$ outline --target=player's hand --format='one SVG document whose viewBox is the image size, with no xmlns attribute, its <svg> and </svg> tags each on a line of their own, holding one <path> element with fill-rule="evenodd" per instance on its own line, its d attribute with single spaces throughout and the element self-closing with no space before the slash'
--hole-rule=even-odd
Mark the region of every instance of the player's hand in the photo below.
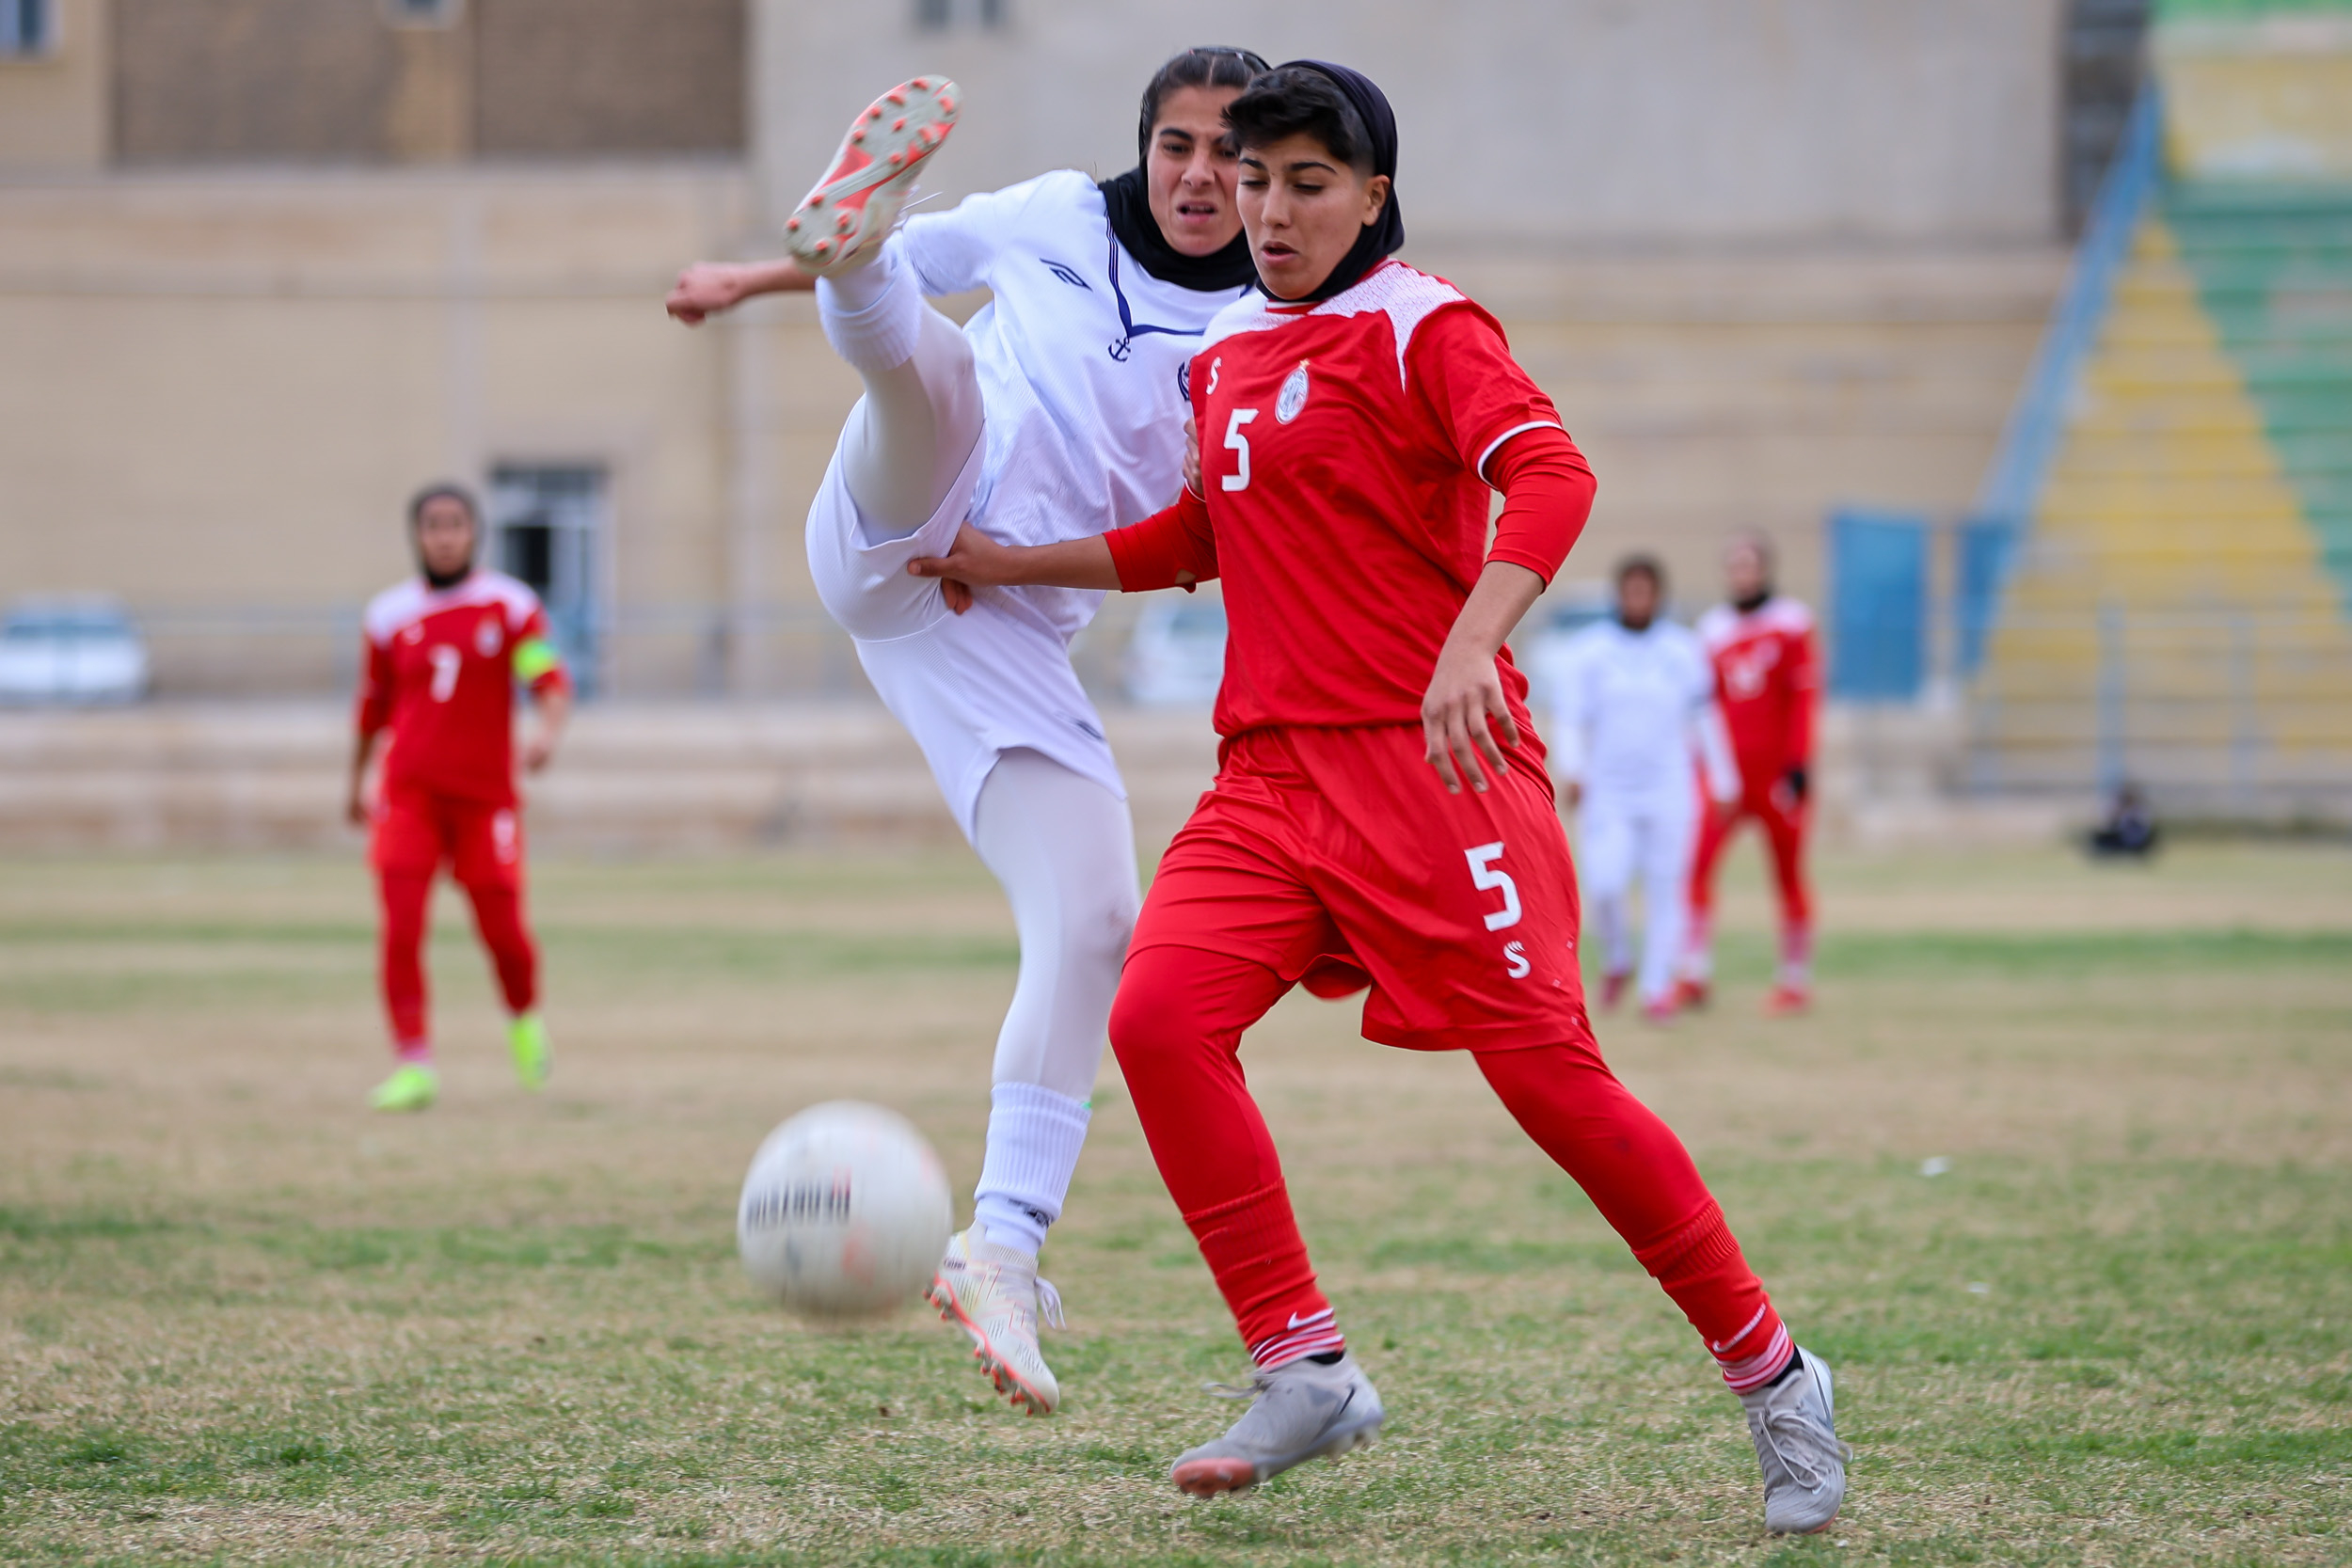
<svg viewBox="0 0 2352 1568">
<path fill-rule="evenodd" d="M 664 304 L 669 315 L 689 326 L 701 325 L 709 315 L 727 311 L 746 297 L 749 268 L 739 263 L 699 262 L 683 269 Z"/>
<path fill-rule="evenodd" d="M 967 523 L 961 526 L 946 556 L 914 558 L 906 568 L 914 576 L 942 580 L 943 595 L 953 611 L 960 614 L 971 605 L 974 587 L 1008 584 L 1015 580 L 1011 551 Z"/>
<path fill-rule="evenodd" d="M 555 750 L 556 736 L 544 728 L 528 736 L 524 747 L 523 761 L 526 771 L 535 773 L 543 770 L 551 760 Z"/>
<path fill-rule="evenodd" d="M 1199 438 L 1195 420 L 1188 415 L 1184 422 L 1185 444 L 1183 467 L 1183 477 L 1185 487 L 1196 497 L 1203 495 Z"/>
<path fill-rule="evenodd" d="M 1478 764 L 1482 757 L 1499 778 L 1506 767 L 1493 730 L 1500 724 L 1502 745 L 1517 748 L 1520 738 L 1493 657 L 1455 653 L 1450 648 L 1442 654 L 1422 706 L 1427 757 L 1451 793 L 1460 794 L 1465 780 L 1475 793 L 1488 790 L 1488 775 Z"/>
<path fill-rule="evenodd" d="M 1561 796 L 1567 807 L 1572 810 L 1580 809 L 1583 794 L 1581 783 L 1576 780 L 1566 780 L 1561 786 Z"/>
<path fill-rule="evenodd" d="M 348 793 L 345 810 L 346 818 L 353 826 L 367 827 L 371 820 L 371 813 L 361 785 L 355 782 Z"/>
</svg>

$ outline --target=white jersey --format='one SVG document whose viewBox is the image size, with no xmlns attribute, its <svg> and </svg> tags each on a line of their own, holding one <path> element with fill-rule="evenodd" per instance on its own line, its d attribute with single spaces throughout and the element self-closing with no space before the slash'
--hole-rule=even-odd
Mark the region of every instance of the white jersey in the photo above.
<svg viewBox="0 0 2352 1568">
<path fill-rule="evenodd" d="M 1561 777 L 1581 783 L 1587 790 L 1627 797 L 1692 796 L 1697 777 L 1693 768 L 1703 763 L 1710 793 L 1720 800 L 1737 793 L 1737 779 L 1715 705 L 1713 670 L 1696 636 L 1662 618 L 1638 633 L 1613 620 L 1593 624 L 1565 641 L 1544 673 L 1554 714 L 1551 736 L 1555 768 Z"/>
<path fill-rule="evenodd" d="M 1173 502 L 1182 481 L 1183 426 L 1191 407 L 1184 375 L 1212 317 L 1248 290 L 1194 291 L 1152 277 L 1115 239 L 1098 184 L 1077 170 L 1062 170 L 967 198 L 952 211 L 910 217 L 898 239 L 924 293 L 935 297 L 988 287 L 994 296 L 967 325 L 986 418 L 985 454 L 968 521 L 1003 544 L 1040 545 L 1087 537 L 1139 521 Z M 1018 592 L 1069 639 L 1086 625 L 1102 600 L 1100 591 L 1032 587 Z"/>
<path fill-rule="evenodd" d="M 884 702 L 918 741 L 961 827 L 973 837 L 980 788 L 1003 751 L 1032 749 L 1125 796 L 1097 714 L 1069 664 L 1068 644 L 1099 608 L 1101 592 L 1032 586 L 981 589 L 968 614 L 948 613 L 936 582 L 906 575 L 908 559 L 946 554 L 965 520 L 1004 543 L 1029 546 L 1089 537 L 1138 521 L 1168 505 L 1179 493 L 1188 398 L 1184 377 L 1209 320 L 1244 290 L 1193 291 L 1153 279 L 1113 238 L 1102 193 L 1085 175 L 1066 170 L 967 199 L 951 212 L 912 217 L 894 240 L 923 293 L 935 297 L 987 286 L 994 296 L 966 325 L 984 408 L 984 436 L 936 513 L 912 535 L 877 544 L 866 540 L 836 454 L 811 509 L 806 544 L 820 598 L 857 642 L 861 662 Z"/>
</svg>

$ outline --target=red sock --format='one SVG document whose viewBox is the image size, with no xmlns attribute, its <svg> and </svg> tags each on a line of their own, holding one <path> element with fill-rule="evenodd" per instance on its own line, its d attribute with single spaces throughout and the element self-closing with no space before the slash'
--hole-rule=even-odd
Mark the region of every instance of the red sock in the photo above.
<svg viewBox="0 0 2352 1568">
<path fill-rule="evenodd" d="M 516 1016 L 529 1010 L 535 1004 L 536 950 L 524 922 L 519 890 L 490 885 L 468 888 L 481 938 L 489 952 L 507 1008 Z"/>
<path fill-rule="evenodd" d="M 1736 1392 L 1758 1386 L 1779 1375 L 1792 1354 L 1792 1343 L 1683 1146 L 1669 1128 L 1616 1080 L 1589 1038 L 1579 1042 L 1479 1054 L 1479 1067 L 1524 1131 L 1574 1179 L 1698 1331 Z"/>
<path fill-rule="evenodd" d="M 1110 1037 L 1163 1179 L 1197 1240 L 1253 1358 L 1262 1368 L 1345 1348 L 1328 1302 L 1320 1291 L 1291 1207 L 1271 1136 L 1248 1090 L 1237 1055 L 1240 1034 L 1289 988 L 1272 971 L 1255 962 L 1191 948 L 1154 946 L 1130 956 L 1110 1019 Z"/>
<path fill-rule="evenodd" d="M 382 914 L 380 940 L 380 980 L 396 1053 L 403 1062 L 429 1062 L 431 1054 L 427 1028 L 427 986 L 421 958 L 432 876 L 392 872 L 380 874 L 378 887 Z"/>
</svg>

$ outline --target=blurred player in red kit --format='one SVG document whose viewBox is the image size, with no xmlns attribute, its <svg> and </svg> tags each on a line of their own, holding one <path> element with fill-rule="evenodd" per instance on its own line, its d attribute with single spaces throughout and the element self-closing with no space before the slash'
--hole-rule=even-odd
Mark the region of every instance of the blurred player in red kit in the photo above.
<svg viewBox="0 0 2352 1568">
<path fill-rule="evenodd" d="M 1302 60 L 1258 78 L 1224 110 L 1241 150 L 1238 202 L 1264 293 L 1231 305 L 1211 324 L 1187 382 L 1200 449 L 1199 485 L 1151 519 L 1098 537 L 1020 548 L 965 529 L 949 554 L 909 565 L 987 592 L 1019 581 L 1142 591 L 1221 578 L 1231 629 L 1215 723 L 1223 739 L 1218 778 L 1167 851 L 1144 903 L 1110 1021 L 1111 1040 L 1162 1176 L 1194 1234 L 1255 1362 L 1251 1406 L 1225 1434 L 1179 1456 L 1170 1479 L 1195 1496 L 1232 1491 L 1371 1439 L 1385 1413 L 1310 1264 L 1275 1147 L 1241 1069 L 1241 1035 L 1295 984 L 1332 999 L 1363 990 L 1366 1037 L 1410 1050 L 1467 1051 L 1521 1128 L 1576 1180 L 1697 1329 L 1745 1411 L 1764 1475 L 1770 1528 L 1825 1528 L 1844 1494 L 1827 1368 L 1794 1345 L 1682 1145 L 1613 1075 L 1593 1041 L 1578 976 L 1578 898 L 1565 836 L 1505 639 L 1563 562 L 1590 510 L 1595 482 L 1552 404 L 1512 358 L 1496 321 L 1446 282 L 1390 259 L 1400 245 L 1394 118 L 1376 86 L 1346 68 Z M 1488 548 L 1490 491 L 1505 497 Z"/>
<path fill-rule="evenodd" d="M 445 863 L 469 895 L 510 1014 L 509 1043 L 516 1073 L 527 1087 L 541 1087 L 550 1068 L 547 1036 L 536 1008 L 536 953 L 523 913 L 523 843 L 514 780 L 514 689 L 524 683 L 538 704 L 540 721 L 525 748 L 524 765 L 534 772 L 549 760 L 570 709 L 571 689 L 537 598 L 523 582 L 474 565 L 480 515 L 468 491 L 442 484 L 418 494 L 408 512 L 420 573 L 373 599 L 364 616 L 365 651 L 347 809 L 353 822 L 372 826 L 371 854 L 382 903 L 381 979 L 398 1064 L 371 1099 L 379 1111 L 416 1111 L 433 1104 L 439 1085 L 430 1041 L 422 954 L 433 879 Z M 365 792 L 370 757 L 389 732 L 373 802 Z"/>
<path fill-rule="evenodd" d="M 1810 762 L 1820 680 L 1813 617 L 1805 605 L 1772 592 L 1771 545 L 1761 534 L 1742 533 L 1724 551 L 1727 602 L 1709 608 L 1695 628 L 1715 670 L 1718 695 L 1740 777 L 1740 799 L 1727 807 L 1710 807 L 1705 816 L 1691 873 L 1689 940 L 1677 998 L 1685 1006 L 1705 1006 L 1711 988 L 1712 881 L 1722 852 L 1741 821 L 1753 817 L 1762 828 L 1774 874 L 1781 915 L 1779 967 L 1765 1010 L 1778 1014 L 1800 1012 L 1809 1005 L 1813 928 L 1811 904 L 1802 863 L 1810 793 Z"/>
</svg>

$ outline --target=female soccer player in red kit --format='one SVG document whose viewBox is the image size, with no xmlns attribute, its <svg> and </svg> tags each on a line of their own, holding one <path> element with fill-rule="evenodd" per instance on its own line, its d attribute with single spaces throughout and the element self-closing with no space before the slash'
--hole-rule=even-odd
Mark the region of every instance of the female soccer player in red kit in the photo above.
<svg viewBox="0 0 2352 1568">
<path fill-rule="evenodd" d="M 1365 989 L 1364 1035 L 1400 1048 L 1469 1051 L 1513 1117 L 1585 1190 L 1693 1323 L 1748 1411 L 1773 1529 L 1820 1529 L 1835 1516 L 1845 1486 L 1826 1368 L 1797 1351 L 1680 1143 L 1613 1077 L 1592 1039 L 1577 972 L 1577 895 L 1566 842 L 1504 640 L 1565 558 L 1589 510 L 1595 483 L 1550 402 L 1513 360 L 1494 319 L 1443 281 L 1389 259 L 1401 244 L 1393 117 L 1376 87 L 1348 69 L 1302 60 L 1260 78 L 1225 110 L 1241 148 L 1240 206 L 1265 294 L 1228 309 L 1210 328 L 1188 382 L 1201 450 L 1200 490 L 1134 528 L 1072 543 L 1015 549 L 966 530 L 951 554 L 911 568 L 975 586 L 1046 582 L 1142 591 L 1222 578 L 1231 635 L 1215 723 L 1223 738 L 1219 777 L 1164 857 L 1144 905 L 1111 1019 L 1111 1038 L 1162 1175 L 1194 1233 L 1258 1365 L 1253 1405 L 1226 1434 L 1178 1458 L 1172 1479 L 1195 1495 L 1234 1490 L 1370 1439 L 1384 1413 L 1309 1264 L 1270 1135 L 1243 1079 L 1239 1037 L 1295 983 L 1328 997 Z M 1506 500 L 1487 549 L 1489 487 Z"/>
<path fill-rule="evenodd" d="M 1781 914 L 1779 968 L 1764 1007 L 1772 1014 L 1801 1013 L 1809 1004 L 1812 917 L 1803 862 L 1819 669 L 1812 617 L 1805 605 L 1773 592 L 1771 545 L 1761 534 L 1735 536 L 1724 554 L 1728 600 L 1703 614 L 1696 629 L 1716 672 L 1718 701 L 1725 719 L 1741 781 L 1741 795 L 1727 810 L 1710 809 L 1703 820 L 1690 881 L 1690 921 L 1678 999 L 1685 1006 L 1705 1006 L 1711 983 L 1712 886 L 1721 854 L 1740 821 L 1752 817 L 1760 825 L 1772 861 Z"/>
<path fill-rule="evenodd" d="M 429 488 L 411 501 L 410 519 L 421 574 L 375 596 L 363 617 L 366 644 L 347 810 L 354 822 L 373 825 L 371 861 L 378 876 L 382 912 L 381 977 L 398 1064 L 371 1099 L 379 1111 L 426 1109 L 438 1094 L 427 1024 L 423 952 L 432 879 L 445 862 L 469 895 L 510 1013 L 510 1048 L 517 1075 L 528 1088 L 543 1085 L 549 1067 L 546 1032 L 535 1009 L 537 958 L 522 912 L 522 846 L 512 755 L 514 689 L 518 680 L 533 692 L 542 720 L 525 752 L 525 765 L 535 771 L 548 761 L 569 709 L 571 686 L 548 637 L 547 618 L 532 590 L 513 578 L 473 566 L 479 515 L 467 491 L 447 485 Z M 363 789 L 371 753 L 388 730 L 389 740 L 373 805 Z"/>
</svg>

